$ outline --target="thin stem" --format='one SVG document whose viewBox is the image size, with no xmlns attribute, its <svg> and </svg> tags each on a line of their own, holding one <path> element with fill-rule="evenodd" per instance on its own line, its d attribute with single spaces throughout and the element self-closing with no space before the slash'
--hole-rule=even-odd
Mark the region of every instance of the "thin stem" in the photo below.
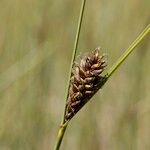
<svg viewBox="0 0 150 150">
<path fill-rule="evenodd" d="M 62 140 L 64 136 L 64 134 L 66 130 L 68 123 L 65 124 L 60 126 L 58 133 L 57 140 L 55 147 L 55 150 L 59 150 Z"/>
<path fill-rule="evenodd" d="M 77 29 L 75 38 L 73 51 L 72 56 L 70 68 L 69 72 L 68 81 L 67 85 L 66 92 L 65 100 L 67 101 L 69 92 L 69 87 L 71 75 L 72 67 L 75 59 L 78 46 L 79 39 L 81 28 L 83 17 L 84 10 L 85 6 L 86 0 L 82 0 L 81 8 L 79 17 Z M 65 122 L 65 115 L 66 109 L 66 105 L 65 103 L 65 108 L 63 117 L 61 125 L 59 129 L 59 130 L 56 143 L 55 148 L 54 150 L 59 150 L 60 148 L 61 143 L 63 139 L 64 135 L 65 132 L 69 121 L 67 122 Z"/>
<path fill-rule="evenodd" d="M 139 43 L 140 45 L 140 43 L 143 39 L 143 38 L 147 36 L 150 31 L 150 23 L 143 31 L 136 39 L 129 47 L 129 49 L 128 47 L 125 51 L 117 61 L 108 71 L 106 77 L 109 78 L 118 68 L 125 60 L 131 53 L 135 48 L 135 46 L 136 48 Z"/>
<path fill-rule="evenodd" d="M 72 67 L 75 59 L 78 46 L 79 39 L 81 28 L 83 17 L 84 10 L 85 6 L 86 0 L 82 0 L 82 2 L 80 12 L 78 23 L 76 34 L 75 38 L 73 51 L 72 56 L 70 68 L 69 73 L 67 85 L 66 92 L 65 100 L 67 101 L 69 92 L 67 91 L 69 91 L 69 87 L 71 75 Z M 62 120 L 63 124 L 65 121 L 64 117 L 65 118 L 66 105 L 65 107 L 64 115 L 63 118 L 63 122 Z"/>
</svg>

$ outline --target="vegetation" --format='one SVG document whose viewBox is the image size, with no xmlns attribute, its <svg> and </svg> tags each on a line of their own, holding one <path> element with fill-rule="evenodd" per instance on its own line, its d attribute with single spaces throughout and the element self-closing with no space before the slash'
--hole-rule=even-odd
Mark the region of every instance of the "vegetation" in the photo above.
<svg viewBox="0 0 150 150">
<path fill-rule="evenodd" d="M 0 149 L 8 149 L 15 150 L 20 149 L 24 150 L 29 149 L 52 149 L 54 144 L 61 115 L 63 111 L 65 86 L 67 81 L 68 70 L 72 52 L 72 47 L 76 28 L 76 24 L 80 7 L 80 3 L 75 1 L 41 1 L 37 0 L 27 1 L 15 1 L 13 0 L 9 2 L 5 1 L 0 1 L 0 63 L 0 119 Z M 72 121 L 71 129 L 69 127 L 61 149 L 70 149 L 74 150 L 81 149 L 112 149 L 116 150 L 123 149 L 150 149 L 149 138 L 150 133 L 149 126 L 150 122 L 149 115 L 149 72 L 148 65 L 150 64 L 149 53 L 150 46 L 148 36 L 136 52 L 128 60 L 115 75 L 103 89 L 101 93 L 96 95 L 91 102 L 78 113 Z M 146 0 L 142 1 L 120 1 L 118 0 L 114 2 L 98 1 L 87 2 L 85 19 L 83 21 L 83 26 L 77 54 L 78 55 L 85 50 L 89 50 L 100 45 L 104 49 L 108 50 L 103 52 L 109 53 L 108 64 L 113 64 L 123 51 L 137 36 L 145 27 L 149 22 L 149 12 L 150 2 Z"/>
</svg>

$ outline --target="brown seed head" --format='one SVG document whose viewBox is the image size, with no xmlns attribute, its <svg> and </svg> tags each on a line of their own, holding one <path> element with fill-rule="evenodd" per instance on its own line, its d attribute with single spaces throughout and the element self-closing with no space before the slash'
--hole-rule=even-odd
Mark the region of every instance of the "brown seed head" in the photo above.
<svg viewBox="0 0 150 150">
<path fill-rule="evenodd" d="M 100 89 L 106 80 L 106 77 L 101 75 L 101 74 L 104 70 L 106 66 L 106 62 L 104 58 L 104 55 L 100 55 L 99 52 L 99 48 L 96 48 L 96 49 L 89 53 L 81 59 L 80 63 L 76 65 L 73 69 L 70 84 L 68 100 L 66 106 L 65 119 L 66 121 L 70 119 L 82 108 L 97 91 L 99 89 Z"/>
</svg>

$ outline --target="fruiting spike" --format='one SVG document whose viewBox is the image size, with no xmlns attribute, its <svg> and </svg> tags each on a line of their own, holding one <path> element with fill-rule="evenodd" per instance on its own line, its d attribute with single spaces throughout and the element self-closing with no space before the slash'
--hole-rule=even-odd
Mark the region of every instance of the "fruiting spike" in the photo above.
<svg viewBox="0 0 150 150">
<path fill-rule="evenodd" d="M 104 82 L 107 80 L 105 76 L 101 75 L 106 66 L 106 60 L 104 59 L 104 55 L 100 55 L 99 53 L 100 48 L 99 47 L 97 48 L 91 52 L 90 52 L 80 60 L 80 63 L 78 64 L 73 68 L 72 75 L 70 83 L 69 94 L 66 106 L 65 117 L 65 121 L 69 120 L 83 107 L 98 90 L 99 89 L 103 86 Z"/>
</svg>

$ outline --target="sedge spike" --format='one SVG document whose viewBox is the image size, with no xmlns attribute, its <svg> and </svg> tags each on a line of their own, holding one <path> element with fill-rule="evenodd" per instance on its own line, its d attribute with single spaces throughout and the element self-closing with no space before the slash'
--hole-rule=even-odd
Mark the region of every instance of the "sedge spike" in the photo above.
<svg viewBox="0 0 150 150">
<path fill-rule="evenodd" d="M 106 66 L 106 64 L 105 55 L 100 55 L 100 48 L 96 48 L 96 49 L 90 52 L 81 59 L 79 64 L 77 64 L 73 67 L 72 74 L 70 82 L 69 93 L 68 100 L 66 104 L 65 121 L 67 121 L 71 119 L 82 107 L 86 104 L 97 91 L 97 90 L 101 88 L 104 82 L 105 80 L 106 82 L 106 77 L 102 75 L 102 73 L 104 70 Z"/>
</svg>

